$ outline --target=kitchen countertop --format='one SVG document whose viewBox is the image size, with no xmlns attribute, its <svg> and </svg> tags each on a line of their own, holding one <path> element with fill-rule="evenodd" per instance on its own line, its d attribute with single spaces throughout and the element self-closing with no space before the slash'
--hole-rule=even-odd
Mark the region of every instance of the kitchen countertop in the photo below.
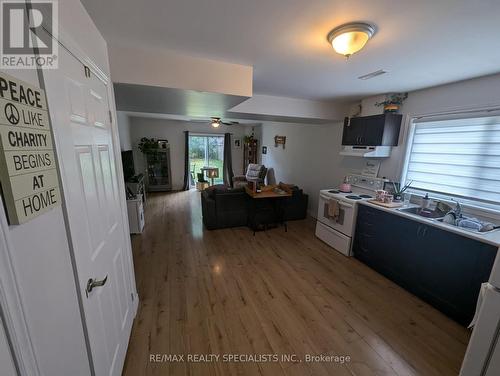
<svg viewBox="0 0 500 376">
<path fill-rule="evenodd" d="M 461 228 L 448 225 L 435 220 L 430 219 L 413 214 L 403 212 L 397 209 L 400 208 L 388 208 L 366 201 L 359 201 L 359 204 L 365 205 L 373 208 L 406 218 L 451 232 L 473 239 L 499 247 L 500 247 L 500 230 L 495 230 L 489 233 L 475 233 Z M 411 204 L 407 207 L 417 207 L 418 205 Z"/>
</svg>

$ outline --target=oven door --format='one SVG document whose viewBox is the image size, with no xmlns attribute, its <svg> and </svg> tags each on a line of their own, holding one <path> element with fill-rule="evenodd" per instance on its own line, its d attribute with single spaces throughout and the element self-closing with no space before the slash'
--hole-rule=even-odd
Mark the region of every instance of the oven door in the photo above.
<svg viewBox="0 0 500 376">
<path fill-rule="evenodd" d="M 326 195 L 320 194 L 318 212 L 318 220 L 322 223 L 350 237 L 352 236 L 353 232 L 354 209 L 354 205 L 345 201 L 341 200 L 337 200 L 339 204 L 339 214 L 338 218 L 334 219 L 328 215 L 328 211 L 329 203 L 332 198 Z"/>
</svg>

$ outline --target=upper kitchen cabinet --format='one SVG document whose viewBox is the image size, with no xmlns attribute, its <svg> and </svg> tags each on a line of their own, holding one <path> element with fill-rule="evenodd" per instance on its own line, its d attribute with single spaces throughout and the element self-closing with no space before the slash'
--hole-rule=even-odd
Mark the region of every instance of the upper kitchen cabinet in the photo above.
<svg viewBox="0 0 500 376">
<path fill-rule="evenodd" d="M 402 118 L 402 114 L 387 113 L 383 114 L 363 117 L 355 117 L 350 119 L 349 123 L 344 125 L 343 131 L 342 144 L 349 146 L 353 145 L 364 146 L 396 146 L 398 143 L 400 129 Z"/>
</svg>

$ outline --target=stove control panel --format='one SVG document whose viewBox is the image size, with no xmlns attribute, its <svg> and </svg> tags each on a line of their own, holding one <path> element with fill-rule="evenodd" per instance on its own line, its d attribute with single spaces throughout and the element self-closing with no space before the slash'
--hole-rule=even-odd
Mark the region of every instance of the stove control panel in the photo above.
<svg viewBox="0 0 500 376">
<path fill-rule="evenodd" d="M 389 181 L 387 179 L 368 177 L 360 175 L 348 175 L 347 177 L 350 184 L 357 187 L 372 190 L 374 191 L 383 189 L 385 181 Z"/>
</svg>

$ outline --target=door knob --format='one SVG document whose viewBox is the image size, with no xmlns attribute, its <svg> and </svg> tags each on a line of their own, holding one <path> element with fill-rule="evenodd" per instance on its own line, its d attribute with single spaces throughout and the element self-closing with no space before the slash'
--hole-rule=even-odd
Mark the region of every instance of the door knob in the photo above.
<svg viewBox="0 0 500 376">
<path fill-rule="evenodd" d="M 107 281 L 108 277 L 107 275 L 104 279 L 99 281 L 99 280 L 92 279 L 92 278 L 88 280 L 85 292 L 86 294 L 87 299 L 89 294 L 95 287 L 101 287 L 105 285 Z"/>
</svg>

